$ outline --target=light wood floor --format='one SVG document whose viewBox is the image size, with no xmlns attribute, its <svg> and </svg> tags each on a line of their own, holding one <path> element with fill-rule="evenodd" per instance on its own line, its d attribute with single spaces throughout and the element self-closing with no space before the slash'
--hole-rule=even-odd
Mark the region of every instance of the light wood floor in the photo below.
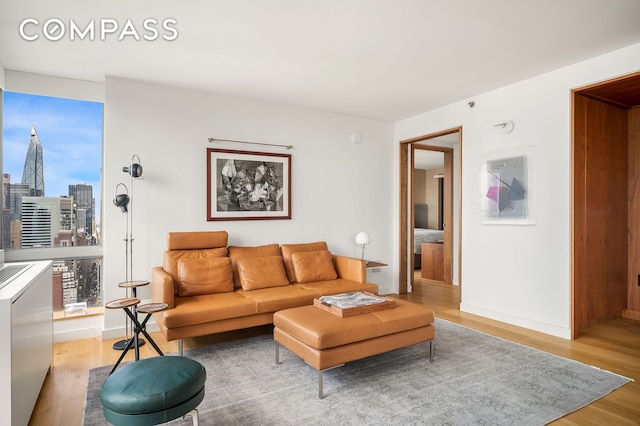
<svg viewBox="0 0 640 426">
<path fill-rule="evenodd" d="M 496 336 L 617 373 L 632 378 L 635 382 L 627 384 L 596 402 L 553 423 L 555 425 L 640 425 L 640 338 L 640 322 L 620 319 L 595 327 L 587 334 L 574 341 L 570 341 L 461 312 L 458 308 L 457 287 L 418 278 L 412 294 L 398 296 L 403 299 L 423 304 L 433 309 L 437 317 L 457 323 Z M 89 369 L 100 366 L 114 364 L 121 352 L 111 349 L 115 340 L 103 341 L 98 338 L 92 338 L 54 344 L 54 367 L 45 382 L 31 420 L 30 425 L 81 425 Z M 228 340 L 239 339 L 270 332 L 271 326 L 252 329 L 185 341 L 185 349 Z M 178 350 L 175 342 L 167 343 L 160 333 L 151 333 L 154 339 L 165 353 Z M 153 356 L 156 351 L 147 343 L 141 349 L 141 357 Z M 128 354 L 127 359 L 133 359 L 133 354 Z"/>
</svg>

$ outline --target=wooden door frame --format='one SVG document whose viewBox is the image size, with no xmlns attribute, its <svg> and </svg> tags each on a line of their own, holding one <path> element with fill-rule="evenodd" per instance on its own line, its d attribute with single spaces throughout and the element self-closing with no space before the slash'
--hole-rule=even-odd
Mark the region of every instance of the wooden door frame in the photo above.
<svg viewBox="0 0 640 426">
<path fill-rule="evenodd" d="M 576 88 L 571 90 L 571 204 L 570 208 L 571 228 L 570 233 L 571 259 L 570 280 L 571 294 L 570 317 L 571 339 L 576 339 L 588 326 L 593 324 L 585 313 L 588 309 L 591 295 L 593 291 L 586 278 L 587 256 L 586 243 L 588 236 L 585 201 L 585 195 L 587 191 L 585 184 L 586 165 L 585 156 L 585 135 L 583 130 L 584 124 L 584 112 L 580 107 L 579 96 L 606 103 L 621 108 L 637 108 L 637 97 L 633 96 L 633 103 L 623 95 L 637 91 L 640 72 L 635 72 Z M 640 314 L 633 314 L 627 309 L 621 314 L 628 318 L 640 320 Z M 629 288 L 634 287 L 634 277 L 630 276 L 628 284 Z"/>
<path fill-rule="evenodd" d="M 414 278 L 409 275 L 408 264 L 409 260 L 408 245 L 411 249 L 410 264 L 412 269 L 414 264 L 413 255 L 413 239 L 408 238 L 408 224 L 414 221 L 413 210 L 407 207 L 413 205 L 413 172 L 409 180 L 409 168 L 413 169 L 414 165 L 413 154 L 409 162 L 409 149 L 414 150 L 413 144 L 449 134 L 458 133 L 459 137 L 458 143 L 459 149 L 458 173 L 459 177 L 458 192 L 458 209 L 461 213 L 462 199 L 461 176 L 462 157 L 461 153 L 462 145 L 462 127 L 457 127 L 405 140 L 399 142 L 400 153 L 399 157 L 400 165 L 399 215 L 400 219 L 399 246 L 399 293 L 404 294 L 408 292 L 408 281 Z M 445 191 L 449 191 L 450 206 L 445 208 L 445 223 L 453 223 L 453 170 L 449 170 L 451 177 L 445 180 L 449 183 Z M 461 219 L 461 214 L 459 214 L 458 223 L 458 249 L 457 253 L 458 263 L 458 284 L 461 289 L 461 242 L 462 238 Z M 441 146 L 421 145 L 422 148 L 449 153 L 451 157 L 451 164 L 453 164 L 453 149 Z M 444 231 L 449 233 L 448 241 L 453 245 L 453 226 L 447 226 Z M 457 295 L 462 295 L 460 290 Z M 453 253 L 449 255 L 453 258 Z"/>
</svg>

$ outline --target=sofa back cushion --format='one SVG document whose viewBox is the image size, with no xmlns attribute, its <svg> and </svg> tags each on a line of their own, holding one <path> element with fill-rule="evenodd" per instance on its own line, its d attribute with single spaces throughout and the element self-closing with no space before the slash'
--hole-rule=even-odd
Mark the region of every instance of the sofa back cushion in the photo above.
<svg viewBox="0 0 640 426">
<path fill-rule="evenodd" d="M 237 246 L 228 246 L 228 255 L 230 258 L 232 263 L 233 277 L 235 288 L 242 288 L 238 272 L 237 265 L 238 259 L 247 258 L 254 258 L 272 256 L 280 256 L 280 249 L 278 244 L 267 244 L 269 245 L 247 247 Z"/>
<path fill-rule="evenodd" d="M 177 295 L 177 285 L 180 281 L 178 273 L 178 264 L 180 260 L 187 259 L 208 259 L 226 257 L 227 253 L 226 247 L 221 247 L 219 248 L 185 250 L 168 250 L 164 252 L 163 263 L 163 269 L 171 275 L 176 285 L 175 291 Z"/>
<path fill-rule="evenodd" d="M 174 294 L 178 294 L 178 285 L 180 281 L 178 274 L 178 262 L 183 259 L 209 259 L 227 256 L 226 246 L 228 241 L 228 235 L 226 231 L 199 231 L 197 232 L 169 232 L 167 235 L 167 249 L 164 253 L 163 258 L 163 269 L 171 276 L 174 281 Z"/>
<path fill-rule="evenodd" d="M 297 283 L 304 283 L 327 280 L 332 280 L 337 278 L 337 274 L 333 262 L 331 254 L 328 250 L 318 250 L 320 251 L 302 252 L 297 252 L 292 254 L 292 261 L 296 277 Z"/>
<path fill-rule="evenodd" d="M 297 282 L 292 257 L 292 253 L 303 252 L 307 252 L 323 250 L 328 250 L 326 242 L 322 241 L 317 242 L 298 244 L 282 244 L 281 249 L 282 255 L 285 268 L 289 281 L 293 283 Z"/>
<path fill-rule="evenodd" d="M 182 259 L 178 261 L 178 273 L 179 281 L 177 285 L 179 296 L 190 296 L 206 294 L 229 292 L 234 290 L 231 264 L 231 260 L 227 257 L 218 257 L 220 258 L 200 259 Z"/>
<path fill-rule="evenodd" d="M 284 286 L 289 284 L 286 274 L 281 256 L 267 256 L 263 257 L 243 258 L 237 259 L 237 269 L 241 285 L 243 290 L 254 290 L 264 288 Z"/>
</svg>

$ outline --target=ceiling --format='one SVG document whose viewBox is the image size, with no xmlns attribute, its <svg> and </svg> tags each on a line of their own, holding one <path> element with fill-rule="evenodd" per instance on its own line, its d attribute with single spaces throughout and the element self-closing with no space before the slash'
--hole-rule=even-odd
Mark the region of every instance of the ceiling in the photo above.
<svg viewBox="0 0 640 426">
<path fill-rule="evenodd" d="M 40 0 L 0 0 L 0 64 L 6 69 L 102 82 L 106 76 L 116 76 L 391 121 L 402 119 L 524 79 L 640 42 L 640 1 L 636 0 L 406 0 L 163 0 L 59 0 L 51 3 Z M 161 39 L 172 34 L 158 25 L 158 38 L 146 42 L 144 20 L 176 19 L 177 37 L 172 42 Z M 49 18 L 59 18 L 65 26 L 64 33 L 51 26 L 52 38 L 62 34 L 61 41 L 50 41 L 43 35 L 42 28 Z M 82 39 L 70 40 L 70 25 L 75 24 L 82 32 L 93 19 L 96 28 L 93 41 L 88 34 Z M 111 18 L 118 26 L 116 32 L 100 40 L 100 24 Z M 25 25 L 26 36 L 40 35 L 34 42 L 22 39 L 18 26 L 28 17 L 40 23 Z"/>
</svg>

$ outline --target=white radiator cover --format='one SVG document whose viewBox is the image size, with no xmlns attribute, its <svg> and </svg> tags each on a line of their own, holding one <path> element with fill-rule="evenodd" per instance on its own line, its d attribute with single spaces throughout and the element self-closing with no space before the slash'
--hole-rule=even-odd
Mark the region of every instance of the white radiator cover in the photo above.
<svg viewBox="0 0 640 426">
<path fill-rule="evenodd" d="M 10 283 L 0 290 L 0 372 L 0 425 L 27 425 L 44 381 L 52 365 L 53 355 L 52 267 L 51 261 L 30 262 L 31 266 Z"/>
</svg>

